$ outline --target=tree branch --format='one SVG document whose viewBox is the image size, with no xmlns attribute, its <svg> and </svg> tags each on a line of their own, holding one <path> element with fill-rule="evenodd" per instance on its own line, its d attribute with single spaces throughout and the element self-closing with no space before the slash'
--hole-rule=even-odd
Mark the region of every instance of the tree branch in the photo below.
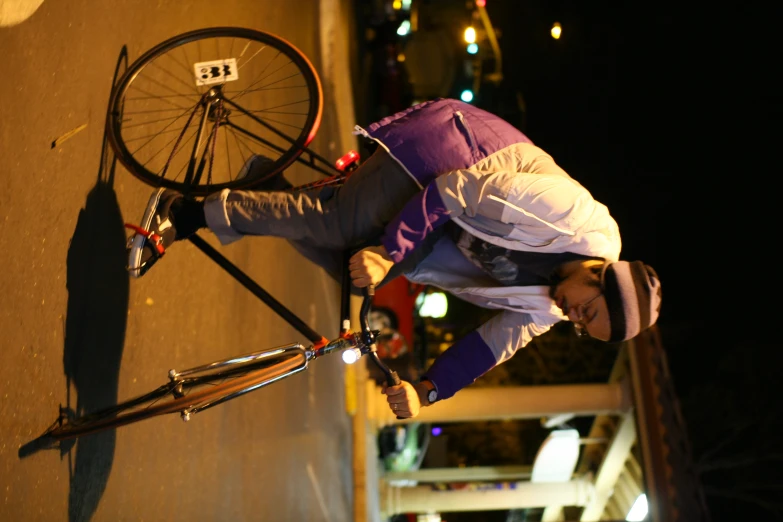
<svg viewBox="0 0 783 522">
<path fill-rule="evenodd" d="M 706 495 L 709 495 L 732 498 L 746 502 L 750 504 L 754 504 L 777 515 L 783 510 L 783 504 L 778 504 L 769 502 L 754 495 L 738 492 L 721 488 L 716 488 L 708 486 L 704 486 L 704 491 Z"/>
<path fill-rule="evenodd" d="M 765 463 L 769 461 L 779 460 L 783 460 L 783 454 L 770 454 L 772 455 L 739 457 L 735 459 L 727 459 L 712 461 L 714 462 L 700 464 L 697 468 L 700 474 L 706 472 L 720 469 L 733 468 L 750 465 L 757 463 Z"/>
<path fill-rule="evenodd" d="M 735 429 L 727 435 L 720 441 L 700 455 L 697 464 L 699 467 L 700 463 L 705 462 L 717 454 L 724 448 L 736 440 L 738 436 L 744 432 L 747 428 L 751 426 L 752 422 L 746 422 L 743 424 L 735 427 Z"/>
</svg>

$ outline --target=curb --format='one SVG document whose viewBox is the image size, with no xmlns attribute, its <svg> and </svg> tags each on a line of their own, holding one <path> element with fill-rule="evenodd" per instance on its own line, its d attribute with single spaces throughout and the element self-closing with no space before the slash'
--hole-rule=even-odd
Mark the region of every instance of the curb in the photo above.
<svg viewBox="0 0 783 522">
<path fill-rule="evenodd" d="M 358 141 L 352 132 L 356 119 L 350 67 L 351 59 L 347 26 L 354 15 L 352 3 L 338 0 L 321 0 L 319 5 L 321 78 L 326 103 L 334 105 L 337 131 L 329 146 L 330 150 L 334 148 L 341 154 L 351 149 L 358 150 Z M 351 416 L 353 444 L 352 461 L 353 489 L 353 522 L 381 522 L 378 485 L 379 477 L 377 448 L 374 441 L 376 435 L 368 420 L 366 386 L 369 376 L 364 357 L 355 364 L 346 366 L 344 377 L 346 412 Z M 358 325 L 358 313 L 361 303 L 361 297 L 351 296 L 351 325 Z"/>
</svg>

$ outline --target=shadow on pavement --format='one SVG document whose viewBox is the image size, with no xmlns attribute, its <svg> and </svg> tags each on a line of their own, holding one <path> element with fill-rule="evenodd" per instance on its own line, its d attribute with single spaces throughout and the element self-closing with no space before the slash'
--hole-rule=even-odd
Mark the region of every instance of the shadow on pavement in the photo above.
<svg viewBox="0 0 783 522">
<path fill-rule="evenodd" d="M 117 403 L 118 381 L 126 328 L 129 297 L 129 277 L 125 267 L 127 259 L 125 248 L 126 238 L 122 217 L 113 186 L 117 161 L 105 134 L 96 184 L 88 195 L 85 206 L 80 212 L 67 256 L 67 280 L 68 298 L 64 345 L 63 362 L 67 385 L 67 404 L 62 408 L 79 416 Z M 74 441 L 62 441 L 58 447 L 62 457 L 67 456 L 70 466 L 69 521 L 89 521 L 98 505 L 107 484 L 113 462 L 116 434 L 111 430 L 80 437 L 73 453 Z M 124 45 L 117 61 L 113 85 L 128 67 L 127 49 Z M 23 458 L 45 447 L 41 437 L 21 447 L 18 455 Z M 72 390 L 77 394 L 76 406 L 71 405 Z"/>
</svg>

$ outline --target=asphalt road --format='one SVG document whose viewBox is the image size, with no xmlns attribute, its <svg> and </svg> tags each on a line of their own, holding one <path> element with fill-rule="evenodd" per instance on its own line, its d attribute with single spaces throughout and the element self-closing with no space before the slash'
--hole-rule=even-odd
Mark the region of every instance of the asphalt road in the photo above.
<svg viewBox="0 0 783 522">
<path fill-rule="evenodd" d="M 308 371 L 195 416 L 188 424 L 171 415 L 82 438 L 72 447 L 32 450 L 26 445 L 55 420 L 60 405 L 90 409 L 137 394 L 163 383 L 170 368 L 180 369 L 255 350 L 305 339 L 190 243 L 177 244 L 145 278 L 130 280 L 125 270 L 125 221 L 139 221 L 151 189 L 114 161 L 102 129 L 110 91 L 117 76 L 145 50 L 174 35 L 204 26 L 239 25 L 276 33 L 297 45 L 321 72 L 324 16 L 329 15 L 332 29 L 350 17 L 345 2 L 304 0 L 282 2 L 235 0 L 229 2 L 126 0 L 103 2 L 47 0 L 24 22 L 0 28 L 5 77 L 1 83 L 0 159 L 0 249 L 2 253 L 0 331 L 0 521 L 107 521 L 208 520 L 343 521 L 352 518 L 351 423 L 345 409 L 344 366 L 338 358 L 318 360 Z M 299 256 L 285 241 L 272 238 L 250 238 L 218 249 L 323 336 L 338 333 L 338 287 L 325 273 Z M 312 148 L 328 157 L 337 157 L 346 126 L 335 107 L 334 81 L 326 77 L 323 82 L 327 100 L 323 124 Z M 291 171 L 294 181 L 314 180 L 317 176 L 298 166 Z M 333 70 L 341 55 L 330 52 L 328 67 Z M 53 147 L 53 142 L 86 124 L 81 130 Z M 202 236 L 215 246 L 219 245 L 208 232 Z"/>
</svg>

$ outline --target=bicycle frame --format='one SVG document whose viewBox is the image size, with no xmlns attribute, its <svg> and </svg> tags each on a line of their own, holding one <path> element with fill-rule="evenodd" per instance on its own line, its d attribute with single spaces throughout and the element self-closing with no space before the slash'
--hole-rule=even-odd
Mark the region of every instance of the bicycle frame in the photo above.
<svg viewBox="0 0 783 522">
<path fill-rule="evenodd" d="M 171 369 L 169 376 L 173 381 L 181 377 L 193 374 L 206 372 L 230 365 L 241 364 L 267 357 L 299 353 L 303 355 L 302 363 L 288 371 L 273 378 L 259 382 L 216 400 L 192 407 L 182 412 L 182 419 L 188 421 L 191 415 L 221 403 L 305 370 L 311 360 L 336 350 L 343 350 L 353 347 L 359 347 L 362 356 L 367 354 L 386 376 L 388 386 L 400 384 L 400 378 L 382 362 L 377 354 L 374 343 L 376 334 L 370 330 L 367 318 L 375 290 L 372 286 L 364 290 L 364 298 L 360 312 L 361 330 L 358 334 L 350 331 L 350 291 L 352 283 L 349 276 L 347 261 L 348 251 L 344 255 L 341 282 L 341 298 L 340 311 L 341 323 L 340 338 L 331 341 L 314 330 L 294 313 L 264 290 L 261 286 L 195 233 L 189 238 L 192 243 L 288 323 L 314 344 L 307 348 L 298 343 L 252 353 L 236 358 L 216 362 L 180 372 Z M 344 165 L 345 170 L 332 166 L 338 174 L 330 178 L 295 188 L 295 190 L 302 190 L 322 183 L 341 182 L 356 168 L 357 153 L 352 151 L 337 162 L 349 161 L 349 165 Z M 311 154 L 311 163 L 316 158 L 323 162 L 327 161 L 305 147 L 305 152 Z"/>
<path fill-rule="evenodd" d="M 316 345 L 325 345 L 329 340 L 315 331 L 286 307 L 267 292 L 257 283 L 197 234 L 194 234 L 188 239 L 199 249 L 275 312 Z M 303 153 L 309 156 L 310 160 L 303 160 L 300 155 L 296 160 L 323 174 L 331 176 L 321 180 L 296 187 L 293 190 L 303 190 L 318 186 L 343 182 L 356 167 L 359 155 L 353 150 L 337 161 L 342 164 L 340 169 L 307 147 L 302 147 Z M 340 314 L 342 327 L 349 318 L 349 301 L 351 280 L 348 275 L 347 264 L 347 255 L 344 255 L 343 270 L 341 285 L 341 303 Z M 316 165 L 316 160 L 332 168 L 330 172 Z"/>
</svg>

